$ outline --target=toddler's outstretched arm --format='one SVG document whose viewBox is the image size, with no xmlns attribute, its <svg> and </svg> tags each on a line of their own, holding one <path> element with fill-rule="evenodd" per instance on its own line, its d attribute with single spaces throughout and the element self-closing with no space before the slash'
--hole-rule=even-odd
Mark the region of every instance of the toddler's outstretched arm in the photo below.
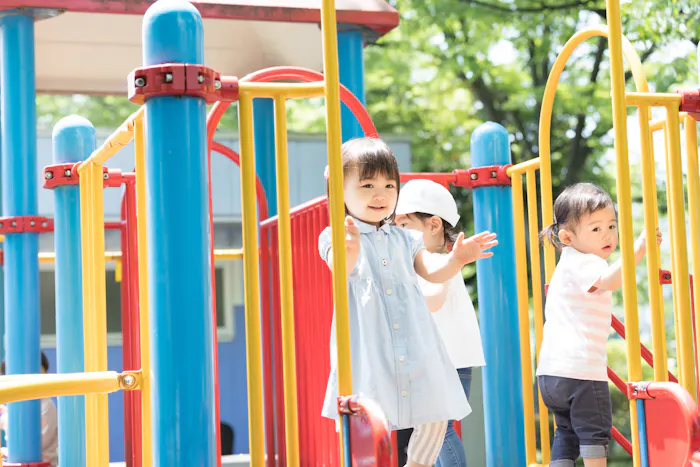
<svg viewBox="0 0 700 467">
<path fill-rule="evenodd" d="M 346 233 L 345 237 L 347 273 L 349 276 L 354 269 L 359 257 L 360 249 L 360 231 L 353 218 L 348 215 L 345 220 L 345 227 Z M 333 270 L 333 260 L 332 247 L 328 253 L 328 265 L 331 270 Z"/>
<path fill-rule="evenodd" d="M 622 260 L 620 259 L 611 265 L 594 285 L 589 290 L 591 293 L 597 290 L 603 290 L 610 291 L 618 289 L 622 286 Z M 643 231 L 635 243 L 635 266 L 638 264 L 646 253 L 646 243 L 645 234 Z M 656 240 L 658 246 L 662 243 L 662 235 L 657 226 L 656 233 Z"/>
<path fill-rule="evenodd" d="M 496 235 L 489 232 L 481 232 L 465 240 L 463 231 L 459 235 L 450 253 L 446 255 L 432 254 L 425 250 L 421 250 L 416 257 L 414 264 L 415 271 L 419 276 L 428 281 L 434 283 L 443 283 L 450 279 L 458 273 L 464 265 L 473 262 L 477 260 L 491 257 L 494 253 L 486 251 L 497 245 Z"/>
</svg>

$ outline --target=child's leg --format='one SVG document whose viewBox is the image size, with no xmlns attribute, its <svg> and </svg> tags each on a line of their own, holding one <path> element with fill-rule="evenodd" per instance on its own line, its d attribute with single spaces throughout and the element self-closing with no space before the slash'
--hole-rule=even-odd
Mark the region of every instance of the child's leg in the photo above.
<svg viewBox="0 0 700 467">
<path fill-rule="evenodd" d="M 551 376 L 539 376 L 538 380 L 541 396 L 548 409 L 554 414 L 557 427 L 552 447 L 550 467 L 574 467 L 575 461 L 579 456 L 579 441 L 572 424 L 570 412 L 570 400 L 578 381 L 566 378 Z"/>
<path fill-rule="evenodd" d="M 612 420 L 610 395 L 607 382 L 597 381 L 582 381 L 576 394 L 573 399 L 571 412 L 574 429 L 579 440 L 581 453 L 586 467 L 605 467 L 607 463 L 608 446 L 611 438 Z"/>
<path fill-rule="evenodd" d="M 463 442 L 459 437 L 453 427 L 453 420 L 448 423 L 444 442 L 434 467 L 467 467 L 466 455 Z M 472 377 L 472 368 L 462 368 L 457 370 L 465 395 L 469 400 Z"/>
<path fill-rule="evenodd" d="M 434 465 L 443 444 L 448 421 L 441 421 L 419 425 L 415 427 L 408 446 L 408 461 L 405 467 L 429 467 Z"/>
</svg>

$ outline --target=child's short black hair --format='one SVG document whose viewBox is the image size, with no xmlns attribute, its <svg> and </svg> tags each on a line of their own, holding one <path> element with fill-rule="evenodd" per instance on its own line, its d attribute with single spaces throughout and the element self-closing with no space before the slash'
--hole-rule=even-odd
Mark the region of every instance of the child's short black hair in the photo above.
<svg viewBox="0 0 700 467">
<path fill-rule="evenodd" d="M 602 188 L 592 183 L 582 182 L 567 187 L 557 198 L 553 206 L 554 216 L 554 223 L 544 228 L 540 234 L 540 240 L 546 240 L 558 249 L 563 247 L 558 237 L 558 233 L 561 228 L 566 227 L 572 228 L 578 225 L 579 219 L 586 214 L 592 214 L 602 209 L 610 207 L 615 208 L 613 201 L 609 194 Z"/>
<path fill-rule="evenodd" d="M 48 359 L 44 352 L 42 350 L 41 355 L 41 365 L 44 371 L 48 373 L 50 366 L 49 360 Z M 4 358 L 0 364 L 0 374 L 5 376 L 6 372 L 6 364 Z"/>
</svg>

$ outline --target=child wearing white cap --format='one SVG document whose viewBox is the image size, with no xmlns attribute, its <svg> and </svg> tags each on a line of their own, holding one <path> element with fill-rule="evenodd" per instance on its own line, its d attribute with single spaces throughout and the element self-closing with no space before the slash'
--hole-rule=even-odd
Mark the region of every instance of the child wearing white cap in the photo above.
<svg viewBox="0 0 700 467">
<path fill-rule="evenodd" d="M 480 333 L 474 308 L 460 272 L 447 282 L 440 284 L 432 284 L 419 277 L 418 280 L 427 303 L 449 355 L 459 375 L 465 394 L 469 398 L 472 374 L 472 368 L 485 365 Z M 454 230 L 460 218 L 455 200 L 447 189 L 438 183 L 425 179 L 416 179 L 408 182 L 401 189 L 396 209 L 395 225 L 416 231 L 430 253 L 448 253 L 456 237 Z M 449 421 L 443 445 L 436 463 L 436 467 L 466 467 L 466 458 L 463 446 L 453 427 L 453 421 Z"/>
</svg>

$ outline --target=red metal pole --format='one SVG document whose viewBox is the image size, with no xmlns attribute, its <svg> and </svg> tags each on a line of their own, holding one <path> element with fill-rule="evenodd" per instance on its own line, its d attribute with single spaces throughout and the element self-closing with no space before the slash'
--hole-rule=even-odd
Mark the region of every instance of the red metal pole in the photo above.
<svg viewBox="0 0 700 467">
<path fill-rule="evenodd" d="M 140 344 L 138 276 L 138 256 L 137 243 L 135 177 L 133 173 L 124 175 L 125 189 L 122 201 L 121 214 L 122 220 L 121 227 L 122 271 L 122 285 L 121 289 L 122 305 L 122 334 L 123 342 L 122 349 L 124 370 L 137 370 L 141 368 L 140 355 Z M 127 391 L 124 395 L 125 445 L 125 458 L 129 467 L 138 467 L 142 466 L 141 405 L 142 395 L 140 391 Z"/>
<path fill-rule="evenodd" d="M 214 395 L 216 450 L 217 467 L 221 467 L 221 452 L 220 399 L 219 370 L 218 347 L 217 306 L 216 301 L 216 271 L 214 255 L 214 230 L 212 188 L 211 163 L 211 155 L 213 136 L 220 120 L 230 103 L 217 102 L 214 109 L 210 113 L 207 118 L 208 164 L 208 190 L 209 212 L 210 236 L 211 251 L 210 254 L 212 291 L 211 289 L 212 303 L 212 321 L 213 331 L 212 335 L 213 349 Z"/>
</svg>

